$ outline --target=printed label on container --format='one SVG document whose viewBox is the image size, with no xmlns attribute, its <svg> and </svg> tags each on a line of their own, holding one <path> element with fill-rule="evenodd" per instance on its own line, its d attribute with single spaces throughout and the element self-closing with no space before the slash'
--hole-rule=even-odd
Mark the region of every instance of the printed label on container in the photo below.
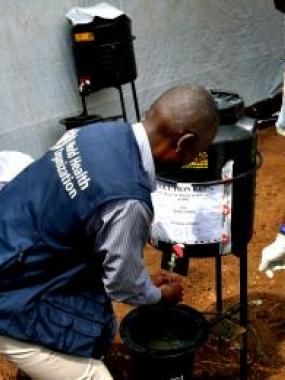
<svg viewBox="0 0 285 380">
<path fill-rule="evenodd" d="M 159 241 L 173 243 L 177 242 L 185 244 L 203 244 L 216 243 L 221 241 L 223 215 L 222 210 L 224 187 L 223 185 L 207 186 L 200 186 L 182 183 L 172 184 L 158 180 L 157 189 L 152 195 L 154 210 L 154 218 L 152 226 L 152 238 L 154 242 Z"/>
</svg>

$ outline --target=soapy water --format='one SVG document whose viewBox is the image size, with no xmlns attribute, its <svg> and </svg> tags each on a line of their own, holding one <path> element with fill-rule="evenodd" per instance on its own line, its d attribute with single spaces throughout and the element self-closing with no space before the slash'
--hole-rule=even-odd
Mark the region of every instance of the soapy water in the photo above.
<svg viewBox="0 0 285 380">
<path fill-rule="evenodd" d="M 170 350 L 182 349 L 183 348 L 189 344 L 189 341 L 182 339 L 178 337 L 175 334 L 168 332 L 162 335 L 150 337 L 145 344 L 146 349 L 159 351 Z"/>
</svg>

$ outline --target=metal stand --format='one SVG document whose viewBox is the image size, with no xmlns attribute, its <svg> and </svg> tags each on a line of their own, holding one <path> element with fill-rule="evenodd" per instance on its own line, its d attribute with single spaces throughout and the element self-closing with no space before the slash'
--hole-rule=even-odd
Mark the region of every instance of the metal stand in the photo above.
<svg viewBox="0 0 285 380">
<path fill-rule="evenodd" d="M 248 374 L 248 287 L 248 271 L 247 244 L 234 250 L 234 255 L 238 257 L 240 261 L 239 282 L 240 280 L 239 297 L 239 305 L 235 305 L 232 309 L 224 310 L 223 300 L 222 257 L 218 248 L 212 255 L 208 250 L 206 257 L 201 253 L 193 252 L 193 249 L 189 249 L 189 252 L 185 252 L 184 257 L 177 260 L 174 272 L 187 276 L 188 272 L 189 258 L 195 258 L 204 259 L 211 258 L 215 258 L 215 279 L 216 301 L 216 310 L 213 314 L 216 316 L 209 321 L 210 328 L 217 332 L 219 336 L 227 341 L 239 338 L 241 341 L 239 361 L 240 367 L 240 380 L 247 380 Z M 169 270 L 169 263 L 172 250 L 167 244 L 161 248 L 163 254 L 161 264 L 161 269 Z M 232 319 L 233 315 L 239 315 L 238 321 Z"/>
<path fill-rule="evenodd" d="M 239 308 L 240 316 L 239 320 L 240 324 L 246 331 L 241 338 L 242 339 L 240 351 L 240 380 L 247 380 L 248 374 L 248 361 L 247 363 L 248 355 L 248 292 L 248 270 L 247 245 L 239 252 L 240 268 L 240 306 Z M 219 255 L 215 257 L 215 263 L 216 269 L 215 273 L 216 289 L 216 310 L 218 315 L 222 315 L 224 310 L 223 311 L 222 288 L 222 257 Z"/>
<path fill-rule="evenodd" d="M 223 310 L 222 291 L 222 260 L 221 255 L 217 255 L 215 258 L 215 268 L 216 288 L 216 310 L 218 314 L 222 314 Z"/>
<path fill-rule="evenodd" d="M 190 249 L 185 253 L 184 257 L 177 260 L 174 272 L 187 276 L 188 272 L 189 258 L 195 258 L 204 259 L 211 258 L 215 258 L 215 279 L 216 301 L 216 310 L 213 314 L 216 316 L 209 321 L 211 328 L 216 329 L 220 332 L 223 330 L 222 337 L 226 331 L 226 340 L 239 337 L 241 340 L 240 355 L 239 359 L 240 369 L 240 380 L 247 380 L 248 372 L 248 293 L 248 271 L 247 244 L 238 249 L 234 249 L 234 255 L 238 257 L 240 261 L 240 269 L 239 273 L 240 281 L 240 294 L 239 305 L 229 310 L 224 310 L 223 299 L 222 262 L 223 256 L 219 253 L 219 249 L 217 248 L 215 253 L 205 252 L 208 255 L 203 256 L 203 252 L 200 254 Z M 172 250 L 167 244 L 161 247 L 162 254 L 161 268 L 169 271 L 169 262 Z M 236 314 L 239 314 L 238 322 L 231 320 L 231 317 Z M 233 332 L 229 332 L 228 330 L 233 330 Z"/>
<path fill-rule="evenodd" d="M 248 260 L 247 256 L 248 252 L 246 246 L 240 254 L 240 324 L 246 329 L 246 333 L 242 337 L 242 343 L 240 351 L 240 380 L 247 380 L 248 366 L 247 360 L 248 352 L 248 330 L 247 332 L 248 324 Z"/>
<path fill-rule="evenodd" d="M 122 116 L 124 121 L 127 122 L 127 117 L 125 104 L 122 87 L 121 82 L 119 76 L 119 72 L 116 73 L 118 83 L 117 88 L 119 92 L 121 108 L 122 110 Z M 140 114 L 138 100 L 136 91 L 135 82 L 133 81 L 131 81 L 131 87 L 133 99 L 135 110 L 137 121 L 138 123 L 140 120 Z"/>
<path fill-rule="evenodd" d="M 140 119 L 140 114 L 138 102 L 136 91 L 135 82 L 133 81 L 131 81 L 131 85 L 133 97 L 136 114 L 137 120 L 139 123 Z"/>
<path fill-rule="evenodd" d="M 104 118 L 98 115 L 98 121 L 101 121 L 113 119 L 117 119 L 122 117 L 125 122 L 127 122 L 127 116 L 126 109 L 123 92 L 122 85 L 118 84 L 116 88 L 118 89 L 119 93 L 120 102 L 122 113 L 121 115 L 118 115 Z M 134 81 L 131 81 L 131 86 L 135 110 L 137 121 L 138 123 L 140 120 L 140 114 L 138 101 L 137 96 L 136 89 Z M 83 92 L 80 93 L 82 105 L 82 112 L 79 116 L 89 116 L 88 113 L 86 101 L 86 94 Z"/>
<path fill-rule="evenodd" d="M 238 308 L 227 311 L 224 310 L 223 305 L 222 280 L 222 256 L 220 252 L 220 243 L 200 245 L 191 245 L 185 244 L 184 249 L 184 257 L 177 260 L 174 272 L 187 276 L 188 272 L 188 262 L 189 258 L 215 258 L 215 277 L 216 299 L 216 317 L 209 321 L 212 328 L 221 327 L 218 322 L 228 322 L 224 327 L 235 327 L 234 335 L 230 333 L 225 334 L 226 338 L 235 338 L 240 337 L 241 341 L 240 354 L 240 380 L 247 380 L 248 370 L 248 278 L 248 259 L 247 240 L 242 240 L 238 246 L 233 245 L 232 253 L 240 259 L 240 300 Z M 207 186 L 214 186 L 220 184 L 227 184 L 255 175 L 256 170 L 262 165 L 262 155 L 257 151 L 257 160 L 254 167 L 243 173 L 241 173 L 232 178 L 220 180 L 216 180 L 204 182 L 191 182 L 192 185 Z M 171 256 L 172 246 L 166 242 L 159 241 L 157 246 L 162 252 L 161 268 L 168 270 L 168 264 Z M 232 315 L 239 313 L 238 322 L 231 320 Z M 163 178 L 163 182 L 168 182 Z M 169 183 L 174 183 L 170 179 Z"/>
<path fill-rule="evenodd" d="M 81 115 L 83 116 L 87 116 L 88 115 L 86 102 L 86 98 L 85 94 L 81 93 L 80 93 L 82 104 L 82 111 Z"/>
<path fill-rule="evenodd" d="M 122 86 L 120 85 L 119 84 L 118 88 L 120 99 L 121 106 L 122 112 L 122 116 L 124 121 L 126 122 L 127 120 L 126 109 L 123 95 Z"/>
</svg>

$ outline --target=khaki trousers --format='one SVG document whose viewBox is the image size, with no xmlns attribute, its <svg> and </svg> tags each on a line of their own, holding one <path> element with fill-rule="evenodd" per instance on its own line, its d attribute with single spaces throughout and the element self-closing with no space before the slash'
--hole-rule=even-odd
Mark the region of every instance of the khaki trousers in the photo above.
<svg viewBox="0 0 285 380">
<path fill-rule="evenodd" d="M 2 353 L 21 370 L 34 380 L 113 380 L 113 379 L 108 370 L 102 361 L 89 358 L 85 358 L 62 354 L 55 352 L 43 347 L 27 343 L 0 335 L 0 352 Z"/>
</svg>

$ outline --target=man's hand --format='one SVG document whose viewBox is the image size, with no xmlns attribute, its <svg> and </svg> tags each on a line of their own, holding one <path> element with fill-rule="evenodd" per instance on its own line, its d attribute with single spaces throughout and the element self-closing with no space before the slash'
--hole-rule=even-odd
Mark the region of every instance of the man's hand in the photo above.
<svg viewBox="0 0 285 380">
<path fill-rule="evenodd" d="M 159 287 L 161 290 L 161 303 L 166 304 L 175 304 L 179 302 L 182 302 L 183 298 L 183 291 L 182 280 L 181 276 L 175 273 L 171 272 L 164 271 L 160 271 L 155 274 L 151 275 L 151 278 L 155 286 Z"/>
<path fill-rule="evenodd" d="M 169 272 L 160 271 L 150 276 L 155 286 L 160 287 L 165 284 L 167 284 L 171 282 L 175 282 L 180 283 L 182 282 L 181 276 L 180 276 L 177 274 Z"/>
<path fill-rule="evenodd" d="M 259 267 L 259 271 L 265 272 L 268 277 L 272 278 L 274 274 L 273 272 L 277 270 L 285 269 L 285 235 L 279 233 L 276 238 L 274 242 L 267 246 L 262 250 L 262 256 L 261 261 Z"/>
<path fill-rule="evenodd" d="M 155 286 L 159 287 L 169 282 L 169 275 L 166 273 L 162 271 L 156 273 L 151 275 L 151 279 Z"/>
<path fill-rule="evenodd" d="M 181 283 L 177 282 L 170 282 L 166 284 L 161 287 L 161 302 L 165 304 L 176 304 L 183 301 L 183 288 L 181 284 Z"/>
</svg>

